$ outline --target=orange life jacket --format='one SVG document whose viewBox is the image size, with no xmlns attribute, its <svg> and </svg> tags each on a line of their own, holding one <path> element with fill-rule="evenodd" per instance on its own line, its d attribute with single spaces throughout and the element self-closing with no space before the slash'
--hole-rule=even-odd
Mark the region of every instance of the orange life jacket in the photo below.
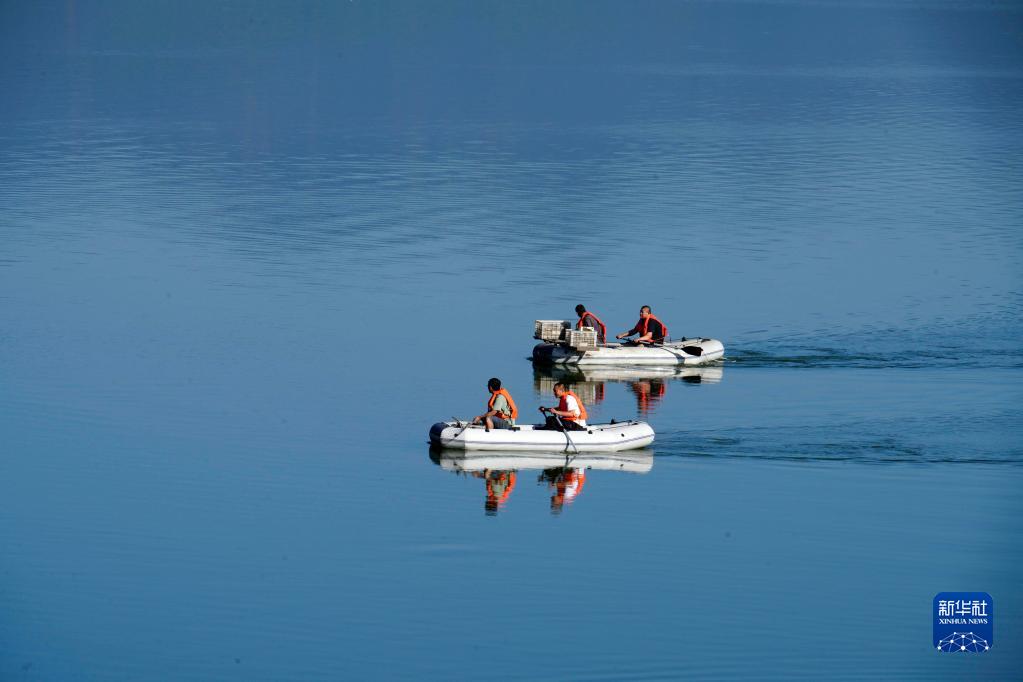
<svg viewBox="0 0 1023 682">
<path fill-rule="evenodd" d="M 493 406 L 497 396 L 499 395 L 503 395 L 507 401 L 511 412 L 510 418 L 514 420 L 517 418 L 518 412 L 517 407 L 511 396 L 506 389 L 502 388 L 493 392 L 488 403 L 488 411 L 493 410 Z"/>
<path fill-rule="evenodd" d="M 577 329 L 581 329 L 585 326 L 595 327 L 598 332 L 598 341 L 604 344 L 606 337 L 606 327 L 599 318 L 587 310 L 579 320 L 577 324 Z M 587 318 L 591 318 L 597 324 L 585 324 Z"/>
<path fill-rule="evenodd" d="M 637 323 L 636 328 L 641 328 L 639 332 L 641 337 L 647 333 L 650 320 L 654 320 L 661 324 L 663 335 L 662 339 L 668 339 L 669 337 L 668 330 L 665 324 L 653 315 L 651 314 L 645 318 L 641 318 L 640 322 Z"/>
<path fill-rule="evenodd" d="M 578 417 L 572 416 L 562 416 L 561 418 L 565 420 L 574 421 L 578 419 L 583 420 L 587 420 L 587 413 L 584 405 L 577 395 L 570 391 L 567 391 L 560 397 L 558 410 L 564 412 L 568 411 L 567 398 L 568 396 L 572 396 L 576 400 L 580 413 Z"/>
</svg>

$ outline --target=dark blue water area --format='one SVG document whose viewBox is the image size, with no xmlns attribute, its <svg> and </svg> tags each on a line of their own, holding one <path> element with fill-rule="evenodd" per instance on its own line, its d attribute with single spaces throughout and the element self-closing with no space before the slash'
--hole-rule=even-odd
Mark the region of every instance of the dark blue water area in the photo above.
<svg viewBox="0 0 1023 682">
<path fill-rule="evenodd" d="M 0 5 L 0 375 L 0 680 L 437 679 L 1013 679 L 1020 670 L 1023 447 L 1023 235 L 1020 10 L 1013 3 L 710 2 L 706 3 L 64 3 L 47 7 Z M 657 432 L 654 444 L 611 465 L 594 461 L 581 480 L 510 458 L 487 462 L 428 448 L 430 424 L 483 412 L 488 377 L 500 377 L 531 422 L 557 380 L 569 383 L 597 421 L 643 417 Z M 533 320 L 569 318 L 580 301 L 623 332 L 647 303 L 675 335 L 722 339 L 727 358 L 710 366 L 672 370 L 552 370 L 531 364 Z M 995 645 L 983 655 L 938 654 L 931 645 L 931 599 L 940 591 L 987 591 L 996 602 Z"/>
</svg>

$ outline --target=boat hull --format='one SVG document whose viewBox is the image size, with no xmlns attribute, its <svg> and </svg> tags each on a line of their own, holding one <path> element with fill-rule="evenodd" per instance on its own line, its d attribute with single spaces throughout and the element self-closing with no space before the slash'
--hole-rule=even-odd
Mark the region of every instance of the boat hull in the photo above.
<svg viewBox="0 0 1023 682">
<path fill-rule="evenodd" d="M 508 429 L 493 429 L 488 431 L 481 425 L 466 426 L 464 422 L 440 422 L 433 425 L 430 431 L 430 440 L 433 445 L 458 450 L 521 452 L 571 452 L 607 453 L 644 448 L 654 441 L 654 431 L 646 422 L 629 421 L 610 424 L 594 424 L 581 431 L 562 432 L 537 428 L 533 425 L 523 425 Z"/>
<path fill-rule="evenodd" d="M 533 361 L 542 364 L 557 364 L 576 365 L 581 367 L 604 366 L 661 366 L 702 365 L 714 362 L 724 357 L 724 348 L 722 343 L 715 339 L 698 338 L 672 342 L 655 346 L 636 346 L 616 344 L 610 344 L 589 350 L 577 350 L 560 343 L 540 343 L 533 348 Z"/>
</svg>

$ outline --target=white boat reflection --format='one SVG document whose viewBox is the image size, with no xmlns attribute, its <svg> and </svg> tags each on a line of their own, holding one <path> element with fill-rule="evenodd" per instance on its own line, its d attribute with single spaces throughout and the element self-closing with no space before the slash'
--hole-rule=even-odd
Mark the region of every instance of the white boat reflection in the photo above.
<svg viewBox="0 0 1023 682">
<path fill-rule="evenodd" d="M 513 471 L 524 470 L 542 470 L 560 468 L 608 470 L 645 474 L 653 468 L 653 451 L 644 449 L 610 453 L 550 454 L 529 452 L 459 451 L 431 449 L 431 459 L 443 469 L 458 473 L 481 472 L 488 470 Z"/>
<path fill-rule="evenodd" d="M 585 453 L 569 455 L 521 452 L 469 451 L 457 451 L 433 446 L 430 450 L 430 459 L 443 469 L 457 475 L 482 482 L 484 495 L 483 507 L 485 515 L 494 516 L 505 507 L 520 480 L 520 473 L 526 470 L 539 470 L 536 480 L 537 485 L 544 487 L 549 495 L 549 506 L 552 514 L 559 514 L 581 494 L 587 482 L 587 470 L 621 471 L 639 474 L 649 473 L 653 465 L 653 451 L 645 449 L 608 453 Z"/>
<path fill-rule="evenodd" d="M 667 392 L 667 384 L 673 381 L 680 381 L 691 384 L 717 384 L 723 379 L 723 365 L 666 367 L 612 367 L 582 368 L 575 366 L 534 366 L 534 388 L 538 396 L 544 397 L 549 396 L 555 383 L 564 383 L 581 398 L 584 404 L 599 404 L 605 399 L 607 383 L 624 383 L 635 398 L 640 416 L 648 415 L 657 405 Z"/>
<path fill-rule="evenodd" d="M 723 377 L 724 365 L 712 365 L 692 367 L 611 367 L 589 368 L 565 367 L 535 367 L 535 376 L 544 377 L 552 379 L 551 387 L 555 381 L 570 382 L 628 382 L 646 380 L 678 380 L 693 383 L 719 383 Z"/>
</svg>

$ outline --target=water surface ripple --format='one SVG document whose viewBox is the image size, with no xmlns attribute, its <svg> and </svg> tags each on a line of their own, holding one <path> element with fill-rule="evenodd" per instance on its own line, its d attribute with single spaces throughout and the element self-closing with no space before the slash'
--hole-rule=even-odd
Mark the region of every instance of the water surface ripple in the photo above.
<svg viewBox="0 0 1023 682">
<path fill-rule="evenodd" d="M 0 679 L 120 680 L 439 679 L 1012 679 L 1020 669 L 1023 452 L 1023 196 L 1023 73 L 1015 3 L 911 2 L 472 3 L 142 4 L 0 5 L 0 285 L 0 545 Z M 532 422 L 559 379 L 572 385 L 597 419 L 646 418 L 659 434 L 652 448 L 618 468 L 452 460 L 428 451 L 429 424 L 482 412 L 489 377 L 499 376 Z M 533 320 L 567 318 L 581 301 L 622 332 L 648 304 L 677 337 L 711 336 L 726 343 L 725 361 L 675 372 L 542 370 L 529 364 Z M 931 650 L 929 608 L 937 591 L 986 590 L 998 601 L 997 644 L 982 657 L 947 658 Z"/>
</svg>

